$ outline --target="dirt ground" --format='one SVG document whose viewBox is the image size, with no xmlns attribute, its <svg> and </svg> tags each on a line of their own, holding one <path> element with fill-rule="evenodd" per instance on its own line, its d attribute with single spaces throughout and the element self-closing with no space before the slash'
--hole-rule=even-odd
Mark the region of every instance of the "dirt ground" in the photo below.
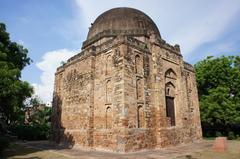
<svg viewBox="0 0 240 159">
<path fill-rule="evenodd" d="M 124 154 L 113 153 L 107 152 L 94 151 L 94 150 L 90 151 L 82 150 L 76 148 L 70 149 L 65 149 L 58 146 L 50 142 L 46 141 L 31 141 L 25 142 L 19 141 L 11 144 L 9 148 L 5 150 L 0 158 L 7 159 L 73 159 L 71 158 L 78 159 L 240 159 L 240 141 L 232 140 L 227 142 L 228 146 L 228 150 L 224 152 L 214 152 L 212 149 L 213 140 L 202 140 L 201 142 L 193 143 L 194 144 L 181 145 L 174 147 L 167 148 L 159 150 L 148 150 L 139 152 Z"/>
</svg>

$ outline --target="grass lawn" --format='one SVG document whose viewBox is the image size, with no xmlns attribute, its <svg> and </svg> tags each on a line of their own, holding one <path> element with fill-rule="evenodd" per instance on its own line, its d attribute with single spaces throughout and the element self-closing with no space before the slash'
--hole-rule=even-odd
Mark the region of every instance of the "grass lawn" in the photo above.
<svg viewBox="0 0 240 159">
<path fill-rule="evenodd" d="M 227 141 L 228 147 L 227 151 L 223 152 L 216 152 L 211 149 L 208 149 L 201 152 L 194 152 L 191 154 L 183 156 L 178 157 L 175 159 L 240 159 L 240 140 L 229 140 Z"/>
<path fill-rule="evenodd" d="M 44 150 L 39 149 L 35 149 L 29 146 L 30 142 L 26 142 L 26 144 L 20 144 L 12 143 L 8 149 L 4 150 L 3 154 L 0 157 L 0 159 L 67 159 L 74 158 L 89 159 L 87 158 L 95 159 L 99 159 L 99 158 L 103 159 L 107 158 L 108 159 L 112 158 L 121 159 L 140 159 L 138 158 L 145 159 L 155 159 L 159 158 L 164 159 L 240 159 L 240 140 L 228 140 L 227 145 L 228 143 L 228 150 L 224 152 L 214 152 L 211 147 L 213 141 L 208 140 L 204 140 L 203 142 L 205 146 L 201 146 L 197 143 L 187 146 L 180 147 L 173 151 L 166 150 L 154 151 L 149 151 L 138 153 L 121 155 L 123 154 L 111 154 L 102 152 L 84 152 L 80 150 L 65 149 L 61 150 L 53 149 L 48 148 L 47 145 L 43 146 L 40 146 L 40 142 L 36 142 L 34 147 L 39 148 L 44 147 Z M 182 150 L 187 151 L 184 153 L 178 153 L 182 151 Z"/>
<path fill-rule="evenodd" d="M 27 147 L 20 145 L 15 144 L 11 144 L 8 149 L 4 150 L 1 156 L 0 155 L 0 159 L 68 159 L 68 157 L 66 156 L 50 150 L 41 150 L 28 147 Z"/>
</svg>

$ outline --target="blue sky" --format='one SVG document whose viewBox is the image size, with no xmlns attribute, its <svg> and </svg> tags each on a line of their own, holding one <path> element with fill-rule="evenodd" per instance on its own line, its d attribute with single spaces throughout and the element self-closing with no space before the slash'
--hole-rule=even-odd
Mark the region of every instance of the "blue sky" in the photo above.
<svg viewBox="0 0 240 159">
<path fill-rule="evenodd" d="M 25 68 L 22 75 L 22 79 L 30 82 L 35 88 L 35 93 L 46 102 L 51 101 L 52 95 L 54 76 L 54 72 L 59 64 L 80 51 L 83 42 L 86 38 L 88 28 L 98 15 L 107 10 L 116 7 L 132 7 L 141 10 L 150 16 L 157 25 L 164 40 L 173 45 L 177 43 L 180 44 L 182 53 L 186 61 L 193 64 L 207 56 L 234 55 L 240 55 L 240 0 L 198 0 L 171 0 L 167 1 L 159 0 L 133 0 L 129 1 L 125 0 L 54 0 L 1 0 L 0 11 L 0 21 L 6 24 L 12 40 L 22 44 L 29 50 L 29 56 L 33 59 L 33 63 Z"/>
</svg>

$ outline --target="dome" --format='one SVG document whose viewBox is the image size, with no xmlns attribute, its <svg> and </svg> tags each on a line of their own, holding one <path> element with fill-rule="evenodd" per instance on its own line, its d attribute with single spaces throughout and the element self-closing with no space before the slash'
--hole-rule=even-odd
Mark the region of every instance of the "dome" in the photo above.
<svg viewBox="0 0 240 159">
<path fill-rule="evenodd" d="M 161 37 L 158 29 L 156 25 L 151 18 L 141 11 L 131 8 L 122 7 L 120 8 L 114 8 L 103 13 L 99 16 L 97 18 L 94 22 L 90 28 L 88 33 L 87 40 L 91 39 L 92 38 L 96 35 L 103 32 L 104 31 L 108 31 L 113 32 L 116 34 L 121 33 L 135 35 L 145 34 L 148 32 L 153 31 L 159 39 Z"/>
</svg>

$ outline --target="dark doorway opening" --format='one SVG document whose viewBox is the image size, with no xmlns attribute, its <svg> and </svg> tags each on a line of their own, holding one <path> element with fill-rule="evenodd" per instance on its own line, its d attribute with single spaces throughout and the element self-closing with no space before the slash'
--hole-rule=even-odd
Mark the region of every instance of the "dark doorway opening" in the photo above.
<svg viewBox="0 0 240 159">
<path fill-rule="evenodd" d="M 174 102 L 174 97 L 172 97 L 166 96 L 166 116 L 170 118 L 171 126 L 175 126 L 175 117 Z"/>
</svg>

